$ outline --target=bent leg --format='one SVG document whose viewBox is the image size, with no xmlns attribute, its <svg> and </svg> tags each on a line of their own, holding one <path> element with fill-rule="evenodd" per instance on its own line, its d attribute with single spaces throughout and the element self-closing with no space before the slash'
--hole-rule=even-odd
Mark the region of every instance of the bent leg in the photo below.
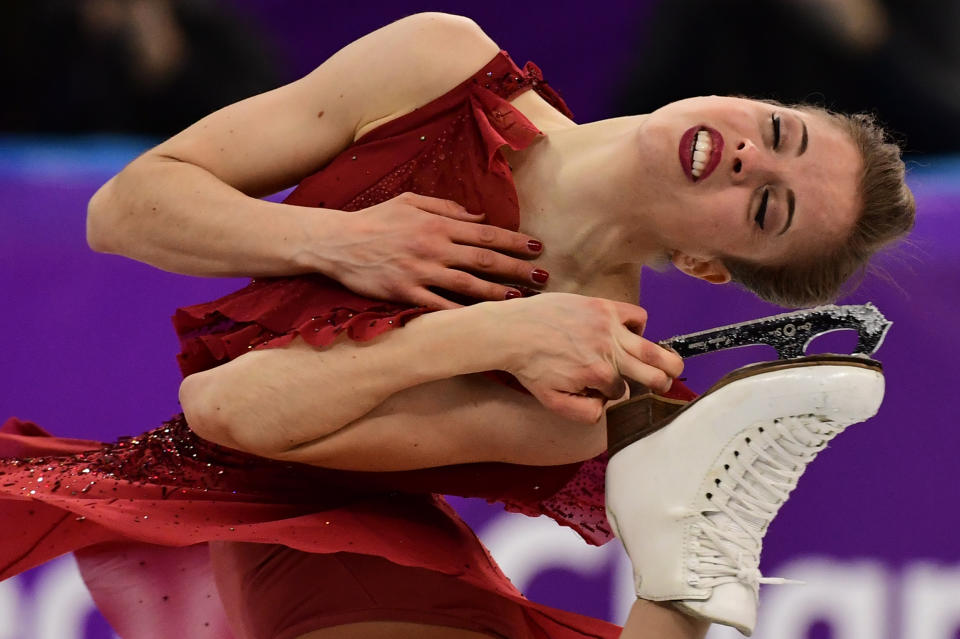
<svg viewBox="0 0 960 639">
<path fill-rule="evenodd" d="M 119 636 L 129 639 L 154 639 L 158 637 L 183 637 L 191 639 L 225 639 L 234 637 L 219 597 L 210 563 L 210 554 L 207 544 L 179 547 L 170 547 L 134 542 L 116 542 L 89 547 L 75 552 L 79 570 L 99 610 Z"/>
<path fill-rule="evenodd" d="M 302 635 L 295 639 L 486 639 L 499 636 L 456 628 L 404 622 L 362 622 L 322 629 Z"/>
<path fill-rule="evenodd" d="M 210 544 L 218 591 L 238 639 L 337 639 L 391 637 L 418 639 L 469 639 L 528 636 L 527 621 L 521 606 L 489 591 L 464 583 L 455 577 L 422 568 L 400 566 L 381 557 L 343 552 L 322 554 L 308 553 L 278 545 L 226 542 L 215 542 Z"/>
<path fill-rule="evenodd" d="M 632 608 L 620 639 L 703 639 L 710 626 L 709 622 L 683 614 L 674 608 L 669 603 L 663 604 L 641 599 L 637 599 Z"/>
</svg>

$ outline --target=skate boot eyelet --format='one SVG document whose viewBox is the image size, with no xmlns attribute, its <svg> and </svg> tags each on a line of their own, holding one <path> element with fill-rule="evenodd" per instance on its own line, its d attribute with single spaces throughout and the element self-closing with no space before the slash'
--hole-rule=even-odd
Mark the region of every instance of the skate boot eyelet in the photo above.
<svg viewBox="0 0 960 639">
<path fill-rule="evenodd" d="M 737 374 L 668 417 L 651 436 L 657 443 L 640 440 L 612 452 L 607 470 L 607 510 L 617 521 L 616 533 L 630 546 L 637 596 L 648 600 L 671 601 L 683 612 L 736 628 L 748 636 L 755 626 L 757 594 L 761 584 L 778 584 L 784 580 L 764 578 L 759 569 L 763 537 L 808 465 L 841 431 L 875 414 L 884 393 L 880 364 L 844 356 L 819 356 L 775 363 Z M 648 494 L 636 487 L 647 484 L 661 488 Z M 713 491 L 703 489 L 713 479 Z M 737 444 L 747 447 L 743 456 Z"/>
</svg>

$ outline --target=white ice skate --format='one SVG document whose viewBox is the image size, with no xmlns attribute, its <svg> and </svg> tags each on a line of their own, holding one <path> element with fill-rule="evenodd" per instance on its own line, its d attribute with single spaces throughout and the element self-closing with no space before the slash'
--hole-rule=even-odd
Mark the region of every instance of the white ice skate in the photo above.
<svg viewBox="0 0 960 639">
<path fill-rule="evenodd" d="M 864 356 L 820 355 L 752 365 L 732 372 L 696 400 L 683 406 L 662 401 L 632 400 L 611 410 L 607 422 L 614 423 L 606 485 L 608 518 L 633 563 L 637 597 L 655 601 L 671 601 L 685 613 L 736 628 L 749 637 L 755 627 L 759 584 L 785 581 L 762 578 L 758 569 L 764 533 L 806 468 L 827 443 L 848 426 L 874 416 L 883 398 L 884 382 L 880 364 Z M 635 422 L 635 436 L 624 437 L 625 428 L 618 412 Z M 890 325 L 884 321 L 880 336 L 866 345 L 872 354 Z"/>
</svg>

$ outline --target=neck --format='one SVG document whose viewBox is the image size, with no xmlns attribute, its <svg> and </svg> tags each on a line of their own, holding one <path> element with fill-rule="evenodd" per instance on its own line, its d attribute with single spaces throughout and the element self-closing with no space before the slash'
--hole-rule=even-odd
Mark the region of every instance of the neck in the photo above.
<svg viewBox="0 0 960 639">
<path fill-rule="evenodd" d="M 632 116 L 547 130 L 545 135 L 523 151 L 506 153 L 512 167 L 521 209 L 521 230 L 544 241 L 545 251 L 537 263 L 551 273 L 548 290 L 572 292 L 636 301 L 641 267 L 659 262 L 665 253 L 652 229 L 647 229 L 644 213 L 636 209 L 636 191 L 624 192 L 624 185 L 636 182 L 636 175 L 631 178 L 630 147 L 645 116 Z"/>
</svg>

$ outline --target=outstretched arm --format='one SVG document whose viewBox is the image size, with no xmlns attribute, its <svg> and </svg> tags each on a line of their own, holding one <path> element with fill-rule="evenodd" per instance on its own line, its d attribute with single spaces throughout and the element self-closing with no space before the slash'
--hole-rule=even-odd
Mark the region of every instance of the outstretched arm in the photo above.
<svg viewBox="0 0 960 639">
<path fill-rule="evenodd" d="M 323 167 L 362 133 L 379 122 L 407 112 L 450 90 L 488 62 L 499 49 L 470 19 L 427 12 L 395 22 L 348 45 L 307 76 L 293 83 L 221 109 L 136 159 L 95 194 L 88 207 L 88 241 L 94 250 L 125 255 L 170 271 L 203 276 L 267 276 L 322 272 L 362 294 L 445 308 L 454 306 L 428 294 L 431 284 L 484 299 L 503 299 L 508 287 L 465 278 L 450 282 L 450 271 L 457 268 L 494 274 L 500 278 L 531 283 L 532 265 L 525 261 L 539 253 L 528 246 L 529 236 L 474 224 L 481 219 L 453 203 L 427 198 L 388 203 L 355 214 L 262 201 L 256 198 L 287 188 Z M 378 257 L 390 252 L 413 263 L 400 274 L 376 271 Z M 522 260 L 492 251 L 508 251 Z"/>
</svg>

